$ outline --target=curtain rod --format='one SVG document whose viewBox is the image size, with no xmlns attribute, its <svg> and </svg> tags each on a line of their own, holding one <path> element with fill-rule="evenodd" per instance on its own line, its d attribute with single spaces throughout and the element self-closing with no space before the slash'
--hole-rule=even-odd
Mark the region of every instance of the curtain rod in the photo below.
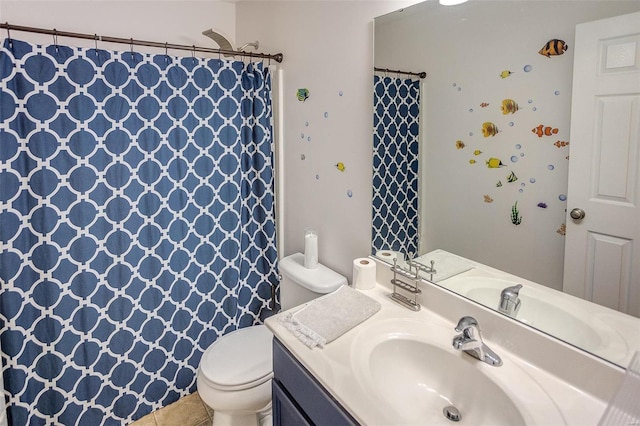
<svg viewBox="0 0 640 426">
<path fill-rule="evenodd" d="M 374 71 L 391 73 L 398 74 L 411 75 L 416 76 L 422 79 L 426 78 L 428 73 L 424 72 L 413 72 L 398 70 L 390 70 L 392 69 L 374 67 Z"/>
<path fill-rule="evenodd" d="M 7 30 L 9 39 L 11 39 L 10 30 L 16 31 L 36 33 L 64 37 L 78 38 L 104 42 L 143 46 L 177 50 L 183 50 L 195 52 L 217 53 L 232 56 L 246 56 L 258 58 L 272 59 L 279 63 L 283 61 L 283 53 L 274 54 L 256 53 L 203 47 L 157 42 L 106 36 L 100 36 L 96 34 L 87 34 L 46 29 L 26 26 L 11 25 L 7 22 L 5 23 L 0 23 L 0 28 Z"/>
</svg>

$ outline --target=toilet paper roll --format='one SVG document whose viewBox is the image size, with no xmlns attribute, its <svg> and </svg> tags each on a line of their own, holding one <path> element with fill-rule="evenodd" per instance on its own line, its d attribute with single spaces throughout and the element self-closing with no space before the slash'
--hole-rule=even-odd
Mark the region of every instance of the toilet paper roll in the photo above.
<svg viewBox="0 0 640 426">
<path fill-rule="evenodd" d="M 376 282 L 376 263 L 368 258 L 358 258 L 353 261 L 353 267 L 352 286 L 357 289 L 363 290 L 374 289 Z"/>
<path fill-rule="evenodd" d="M 377 251 L 375 256 L 380 259 L 385 261 L 386 262 L 393 264 L 394 259 L 402 260 L 402 256 L 398 252 L 390 250 L 381 250 Z"/>
<path fill-rule="evenodd" d="M 313 269 L 317 268 L 318 264 L 318 238 L 317 233 L 313 230 L 307 230 L 305 233 L 304 266 L 309 269 Z"/>
</svg>

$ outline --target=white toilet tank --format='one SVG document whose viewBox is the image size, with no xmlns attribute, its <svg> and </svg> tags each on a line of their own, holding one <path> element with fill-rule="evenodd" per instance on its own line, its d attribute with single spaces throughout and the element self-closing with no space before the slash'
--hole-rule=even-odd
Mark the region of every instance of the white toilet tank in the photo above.
<svg viewBox="0 0 640 426">
<path fill-rule="evenodd" d="M 347 285 L 347 279 L 343 276 L 319 263 L 315 269 L 309 269 L 304 266 L 304 255 L 300 253 L 295 253 L 280 260 L 279 265 L 279 270 L 282 277 L 280 284 L 280 297 L 281 307 L 283 311 L 312 300 L 323 295 L 336 290 L 343 285 Z"/>
</svg>

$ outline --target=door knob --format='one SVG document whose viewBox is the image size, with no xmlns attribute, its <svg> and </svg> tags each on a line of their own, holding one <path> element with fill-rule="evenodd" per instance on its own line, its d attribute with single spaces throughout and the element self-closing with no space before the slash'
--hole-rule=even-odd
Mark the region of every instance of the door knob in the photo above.
<svg viewBox="0 0 640 426">
<path fill-rule="evenodd" d="M 586 215 L 586 214 L 583 209 L 577 208 L 573 208 L 570 213 L 570 217 L 576 221 L 578 221 L 583 220 Z"/>
</svg>

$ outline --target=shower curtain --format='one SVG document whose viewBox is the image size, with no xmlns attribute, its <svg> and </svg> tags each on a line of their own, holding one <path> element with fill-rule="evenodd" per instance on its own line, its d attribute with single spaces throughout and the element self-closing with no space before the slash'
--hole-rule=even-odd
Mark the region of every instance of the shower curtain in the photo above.
<svg viewBox="0 0 640 426">
<path fill-rule="evenodd" d="M 272 155 L 271 81 L 268 67 L 243 62 L 69 47 L 60 45 L 40 46 L 13 39 L 5 40 L 0 55 L 0 335 L 3 374 L 10 419 L 13 425 L 34 424 L 95 425 L 128 423 L 195 390 L 195 376 L 202 353 L 217 338 L 230 331 L 260 322 L 269 312 L 272 290 L 277 284 Z"/>
<path fill-rule="evenodd" d="M 418 254 L 418 220 L 419 120 L 420 86 L 419 81 L 386 77 L 374 75 L 373 184 L 372 255 L 381 250 L 390 250 L 405 253 Z"/>
</svg>

